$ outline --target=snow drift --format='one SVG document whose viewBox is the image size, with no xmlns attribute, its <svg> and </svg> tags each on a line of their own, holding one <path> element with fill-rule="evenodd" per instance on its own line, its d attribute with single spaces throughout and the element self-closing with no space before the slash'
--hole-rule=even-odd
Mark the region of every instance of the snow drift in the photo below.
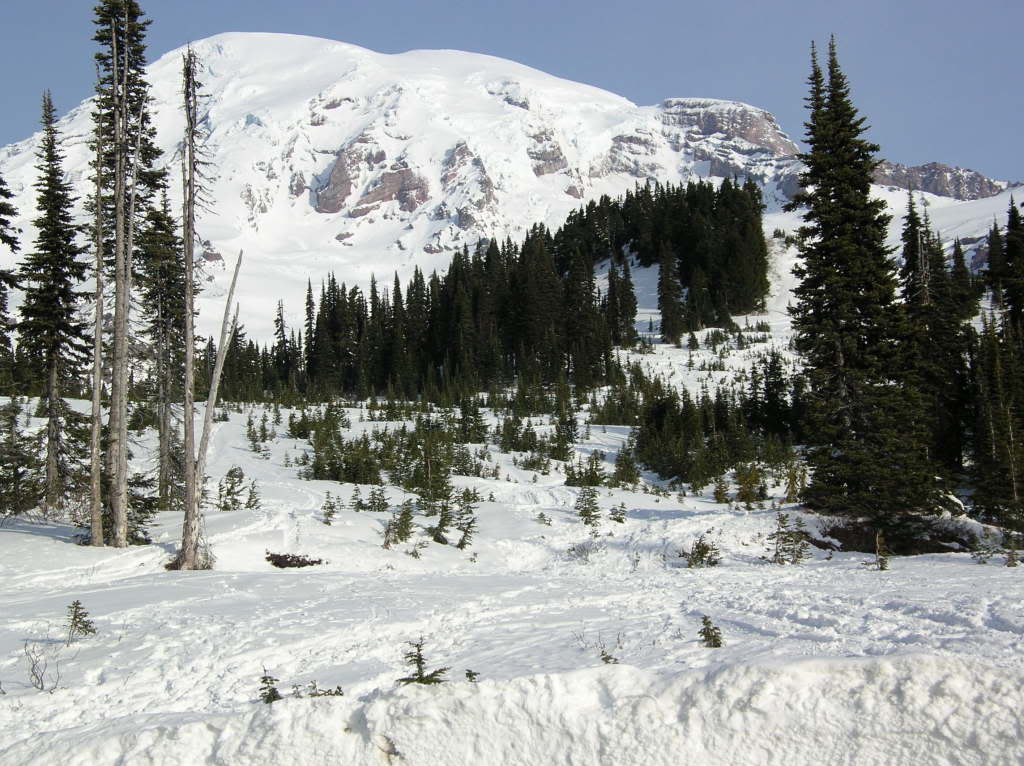
<svg viewBox="0 0 1024 766">
<path fill-rule="evenodd" d="M 627 665 L 548 675 L 372 693 L 361 699 L 286 700 L 268 706 L 257 703 L 239 714 L 153 716 L 34 736 L 0 753 L 5 763 L 51 765 L 56 751 L 67 766 L 102 763 L 161 764 L 337 764 L 399 763 L 423 766 L 577 764 L 783 764 L 856 763 L 862 766 L 902 764 L 979 764 L 1016 762 L 1024 757 L 1020 711 L 1024 705 L 1024 676 L 976 662 L 930 656 L 910 656 L 893 659 L 808 661 L 774 665 L 743 665 L 684 672 L 667 679 Z"/>
</svg>

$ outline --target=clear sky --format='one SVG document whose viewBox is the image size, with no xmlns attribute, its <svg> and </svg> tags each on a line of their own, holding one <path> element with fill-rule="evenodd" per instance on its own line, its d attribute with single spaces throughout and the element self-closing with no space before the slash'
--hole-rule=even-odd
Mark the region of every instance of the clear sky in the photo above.
<svg viewBox="0 0 1024 766">
<path fill-rule="evenodd" d="M 461 49 L 504 57 L 560 76 L 611 90 L 639 104 L 654 104 L 668 97 L 701 96 L 742 100 L 772 111 L 791 137 L 801 136 L 809 42 L 837 34 L 841 64 L 851 81 L 854 101 L 872 126 L 871 135 L 887 158 L 908 164 L 938 161 L 973 168 L 995 178 L 1024 181 L 1024 153 L 1020 144 L 1024 119 L 1024 2 L 1018 0 L 776 0 L 770 3 L 753 0 L 631 0 L 387 0 L 140 0 L 152 23 L 148 39 L 150 60 L 191 40 L 229 31 L 290 32 L 341 40 L 385 53 L 427 48 Z M 0 145 L 24 138 L 37 128 L 41 90 L 51 88 L 60 114 L 90 95 L 93 81 L 92 0 L 1 0 L 0 54 L 5 98 L 0 127 Z"/>
</svg>

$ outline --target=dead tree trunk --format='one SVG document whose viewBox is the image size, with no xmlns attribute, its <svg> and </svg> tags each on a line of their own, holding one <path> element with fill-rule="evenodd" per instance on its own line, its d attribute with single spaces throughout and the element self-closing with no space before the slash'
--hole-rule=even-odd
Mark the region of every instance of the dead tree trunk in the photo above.
<svg viewBox="0 0 1024 766">
<path fill-rule="evenodd" d="M 112 106 L 114 113 L 114 139 L 115 167 L 114 194 L 115 239 L 114 288 L 115 292 L 112 349 L 111 397 L 108 420 L 108 470 L 111 482 L 110 495 L 113 547 L 127 547 L 128 516 L 127 451 L 128 316 L 130 303 L 127 276 L 130 271 L 131 253 L 127 251 L 125 198 L 126 194 L 126 172 L 127 86 L 121 80 L 119 47 L 116 25 L 112 25 Z M 127 66 L 123 66 L 124 78 L 127 79 Z"/>
<path fill-rule="evenodd" d="M 96 174 L 94 203 L 95 208 L 95 298 L 93 353 L 90 458 L 90 541 L 92 546 L 104 546 L 102 511 L 102 455 L 101 451 L 102 413 L 101 395 L 103 382 L 103 336 L 104 270 L 102 212 L 102 143 L 101 132 L 96 130 Z"/>
<path fill-rule="evenodd" d="M 186 129 L 183 163 L 184 208 L 183 215 L 185 267 L 185 341 L 184 420 L 185 483 L 185 510 L 182 533 L 182 544 L 178 555 L 168 568 L 191 570 L 209 568 L 212 564 L 207 551 L 202 549 L 199 502 L 205 467 L 205 462 L 219 382 L 228 345 L 237 325 L 237 308 L 234 321 L 229 324 L 229 315 L 242 258 L 239 253 L 227 298 L 215 368 L 211 379 L 198 458 L 195 449 L 194 397 L 195 368 L 194 351 L 194 252 L 197 181 L 198 84 L 195 78 L 197 62 L 194 52 L 190 49 L 185 53 L 183 70 Z"/>
<path fill-rule="evenodd" d="M 211 378 L 198 454 L 193 462 L 193 452 L 186 452 L 186 502 L 182 536 L 182 545 L 178 556 L 169 568 L 190 570 L 210 568 L 212 564 L 208 552 L 202 550 L 200 528 L 199 491 L 205 475 L 205 466 L 219 386 L 228 347 L 236 330 L 238 321 L 238 307 L 229 323 L 229 315 L 242 259 L 240 251 L 235 267 L 227 298 L 214 370 Z M 188 478 L 190 471 L 192 478 L 192 492 L 188 491 Z M 186 424 L 194 418 L 186 416 Z M 191 328 L 187 326 L 186 331 L 187 336 Z"/>
<path fill-rule="evenodd" d="M 196 473 L 201 483 L 203 481 L 206 459 L 219 387 L 228 348 L 237 329 L 238 323 L 238 306 L 236 305 L 234 314 L 229 325 L 228 319 L 230 308 L 234 295 L 235 287 L 244 252 L 240 251 L 236 263 L 225 307 L 220 337 L 220 344 L 217 350 L 217 354 L 208 394 L 203 427 L 196 464 Z"/>
<path fill-rule="evenodd" d="M 181 549 L 175 563 L 179 569 L 194 569 L 203 568 L 199 558 L 198 492 L 194 458 L 195 452 L 194 395 L 195 374 L 194 345 L 194 255 L 196 187 L 196 168 L 195 145 L 197 124 L 197 86 L 195 78 L 196 59 L 190 47 L 185 53 L 183 63 L 184 105 L 186 123 L 183 156 L 183 236 L 185 276 L 183 421 L 184 477 L 184 517 Z"/>
</svg>

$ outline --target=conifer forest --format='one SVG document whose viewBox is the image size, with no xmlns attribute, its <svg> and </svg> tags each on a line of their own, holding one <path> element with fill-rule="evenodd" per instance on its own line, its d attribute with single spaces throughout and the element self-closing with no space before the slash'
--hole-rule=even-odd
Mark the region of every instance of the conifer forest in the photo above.
<svg viewBox="0 0 1024 766">
<path fill-rule="evenodd" d="M 96 88 L 80 106 L 41 93 L 37 133 L 0 151 L 0 616 L 0 764 L 329 764 L 1010 763 L 1024 761 L 1024 582 L 1016 571 L 1024 539 L 1024 189 L 988 179 L 989 192 L 954 196 L 920 183 L 883 181 L 880 147 L 841 63 L 842 36 L 810 47 L 803 132 L 791 140 L 763 109 L 714 99 L 673 99 L 649 108 L 500 59 L 447 50 L 387 55 L 331 41 L 277 34 L 225 33 L 161 55 L 147 39 L 172 9 L 138 0 L 95 0 L 90 39 Z"/>
</svg>

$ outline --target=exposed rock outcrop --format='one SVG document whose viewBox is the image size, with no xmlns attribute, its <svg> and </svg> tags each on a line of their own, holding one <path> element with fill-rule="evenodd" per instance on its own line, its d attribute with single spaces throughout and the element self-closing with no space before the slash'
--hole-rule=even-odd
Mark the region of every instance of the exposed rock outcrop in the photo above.
<svg viewBox="0 0 1024 766">
<path fill-rule="evenodd" d="M 364 133 L 340 150 L 329 172 L 325 183 L 318 191 L 316 198 L 316 211 L 323 213 L 337 213 L 342 209 L 358 181 L 360 171 L 367 170 L 385 161 L 387 156 L 372 136 Z"/>
<path fill-rule="evenodd" d="M 1006 183 L 991 180 L 977 171 L 951 166 L 935 162 L 910 167 L 884 160 L 876 170 L 874 179 L 877 184 L 916 190 L 963 200 L 973 200 L 994 196 L 1006 188 Z"/>
</svg>

